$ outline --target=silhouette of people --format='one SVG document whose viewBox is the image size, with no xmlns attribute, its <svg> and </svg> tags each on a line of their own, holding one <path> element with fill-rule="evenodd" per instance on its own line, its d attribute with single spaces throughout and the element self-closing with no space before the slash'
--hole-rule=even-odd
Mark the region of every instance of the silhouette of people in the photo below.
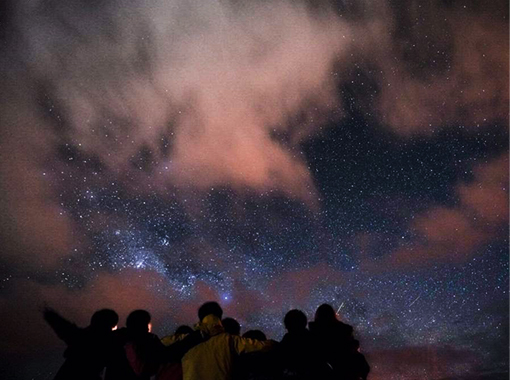
<svg viewBox="0 0 510 380">
<path fill-rule="evenodd" d="M 280 345 L 280 353 L 279 357 L 283 371 L 283 378 L 288 379 L 302 380 L 307 379 L 321 379 L 314 370 L 316 366 L 316 359 L 314 354 L 312 337 L 310 332 L 307 328 L 307 317 L 301 310 L 293 309 L 286 314 L 284 320 L 284 325 L 288 332 L 284 336 Z"/>
<path fill-rule="evenodd" d="M 354 380 L 365 379 L 368 374 L 369 370 L 368 364 L 362 354 L 358 352 L 359 346 L 359 342 L 354 339 L 353 334 L 353 327 L 338 320 L 333 307 L 327 304 L 323 304 L 317 309 L 314 321 L 309 323 L 309 327 L 313 338 L 313 343 L 320 359 L 327 367 L 321 366 L 320 369 L 329 368 L 331 371 L 322 372 L 323 379 L 337 379 Z"/>
<path fill-rule="evenodd" d="M 195 328 L 209 336 L 208 340 L 194 347 L 187 352 L 182 359 L 183 373 L 184 380 L 230 380 L 233 376 L 233 361 L 239 355 L 258 351 L 269 350 L 274 344 L 270 341 L 258 341 L 236 335 L 232 335 L 226 332 L 221 322 L 223 312 L 219 304 L 215 302 L 207 302 L 200 307 L 198 311 L 199 322 Z"/>
<path fill-rule="evenodd" d="M 241 331 L 241 327 L 238 321 L 233 318 L 227 317 L 222 320 L 222 324 L 226 332 L 232 335 L 240 335 Z"/>
<path fill-rule="evenodd" d="M 130 313 L 126 321 L 126 327 L 115 331 L 119 317 L 113 310 L 105 309 L 95 312 L 88 327 L 80 328 L 48 307 L 43 310 L 44 319 L 68 346 L 64 354 L 65 360 L 54 380 L 100 380 L 102 371 L 106 367 L 104 380 L 148 380 L 154 376 L 158 380 L 272 380 L 276 379 L 299 380 L 366 380 L 370 369 L 365 357 L 361 354 L 358 341 L 353 337 L 353 327 L 339 320 L 332 306 L 323 303 L 316 311 L 314 321 L 307 323 L 307 316 L 301 310 L 291 310 L 284 316 L 284 324 L 287 331 L 280 344 L 268 340 L 261 330 L 250 330 L 240 337 L 241 325 L 233 318 L 222 319 L 223 311 L 218 302 L 205 302 L 198 310 L 199 321 L 194 329 L 185 325 L 179 326 L 174 333 L 161 339 L 151 332 L 151 314 L 145 310 L 136 310 Z"/>
<path fill-rule="evenodd" d="M 55 380 L 97 380 L 101 379 L 101 374 L 107 362 L 107 356 L 111 347 L 112 329 L 115 328 L 118 322 L 118 316 L 115 311 L 107 309 L 103 309 L 94 313 L 89 326 L 85 328 L 80 328 L 60 315 L 54 310 L 50 308 L 43 308 L 43 316 L 45 320 L 55 332 L 59 338 L 67 344 L 67 348 L 64 353 L 65 361 L 56 375 Z"/>
<path fill-rule="evenodd" d="M 106 380 L 137 380 L 148 379 L 156 373 L 157 368 L 163 345 L 160 341 L 157 336 L 151 333 L 151 317 L 150 313 L 144 310 L 136 310 L 130 313 L 126 321 L 126 328 L 122 328 L 114 332 L 114 346 L 111 358 L 106 370 L 105 377 Z"/>
</svg>

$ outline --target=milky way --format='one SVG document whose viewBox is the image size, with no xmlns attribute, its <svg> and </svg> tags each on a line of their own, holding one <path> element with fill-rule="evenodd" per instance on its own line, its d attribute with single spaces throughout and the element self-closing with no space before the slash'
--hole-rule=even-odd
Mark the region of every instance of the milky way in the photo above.
<svg viewBox="0 0 510 380">
<path fill-rule="evenodd" d="M 37 311 L 45 302 L 83 326 L 93 311 L 102 307 L 116 308 L 123 320 L 134 308 L 145 308 L 153 314 L 156 334 L 165 335 L 181 323 L 194 324 L 199 303 L 215 298 L 246 330 L 258 327 L 277 340 L 283 336 L 282 316 L 292 308 L 302 309 L 310 320 L 320 303 L 332 303 L 342 319 L 353 325 L 372 369 L 371 379 L 507 379 L 508 369 L 508 5 L 503 2 L 410 2 L 208 2 L 173 0 L 140 4 L 136 2 L 7 2 L 1 12 L 2 71 L 1 128 L 0 316 L 3 320 L 0 375 L 20 379 L 48 379 L 60 365 L 62 348 Z"/>
</svg>

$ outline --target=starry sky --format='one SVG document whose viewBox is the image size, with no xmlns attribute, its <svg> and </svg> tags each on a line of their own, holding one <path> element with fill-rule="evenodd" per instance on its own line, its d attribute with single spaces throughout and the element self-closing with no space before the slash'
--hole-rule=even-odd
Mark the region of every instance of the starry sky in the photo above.
<svg viewBox="0 0 510 380">
<path fill-rule="evenodd" d="M 325 302 L 334 305 L 341 319 L 353 325 L 372 370 L 370 379 L 508 379 L 509 190 L 508 186 L 509 68 L 508 5 L 507 1 L 291 0 L 244 1 L 152 0 L 3 1 L 0 7 L 0 89 L 0 115 L 0 378 L 50 380 L 62 361 L 63 346 L 44 323 L 38 308 L 47 304 L 84 327 L 95 309 L 113 307 L 123 320 L 132 309 L 145 308 L 152 313 L 155 332 L 163 337 L 180 324 L 194 324 L 198 305 L 208 300 L 219 300 L 227 315 L 240 320 L 243 330 L 258 328 L 275 340 L 284 336 L 283 317 L 291 308 L 301 308 L 311 319 L 317 306 Z"/>
</svg>

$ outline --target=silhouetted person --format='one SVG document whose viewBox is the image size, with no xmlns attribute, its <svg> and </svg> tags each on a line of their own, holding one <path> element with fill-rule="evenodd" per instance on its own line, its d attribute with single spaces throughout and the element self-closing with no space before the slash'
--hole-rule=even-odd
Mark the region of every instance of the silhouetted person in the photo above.
<svg viewBox="0 0 510 380">
<path fill-rule="evenodd" d="M 151 319 L 150 313 L 144 310 L 136 310 L 128 315 L 126 322 L 126 327 L 118 330 L 114 332 L 114 345 L 111 360 L 107 366 L 105 376 L 105 380 L 147 380 L 156 373 L 163 346 L 158 337 L 150 332 L 151 327 L 150 323 Z"/>
<path fill-rule="evenodd" d="M 278 354 L 277 350 L 272 350 L 268 352 L 255 352 L 240 356 L 236 364 L 236 373 L 234 379 L 237 380 L 270 380 L 279 378 Z M 260 341 L 266 341 L 267 339 L 265 334 L 260 330 L 248 330 L 242 337 Z"/>
<path fill-rule="evenodd" d="M 238 321 L 233 318 L 227 317 L 222 320 L 222 324 L 226 332 L 233 335 L 240 335 L 241 331 L 241 327 Z"/>
<path fill-rule="evenodd" d="M 280 358 L 283 369 L 283 378 L 288 379 L 304 380 L 313 379 L 320 379 L 315 372 L 315 365 L 316 361 L 312 345 L 312 338 L 310 333 L 307 328 L 307 317 L 302 311 L 295 309 L 290 311 L 285 315 L 284 324 L 288 332 L 284 336 L 280 345 Z"/>
<path fill-rule="evenodd" d="M 239 355 L 252 352 L 271 349 L 272 342 L 268 341 L 261 342 L 231 334 L 225 332 L 221 322 L 223 312 L 219 304 L 215 302 L 207 302 L 198 309 L 199 322 L 195 328 L 210 337 L 208 340 L 196 346 L 188 351 L 184 356 L 182 360 L 184 380 L 228 380 L 232 379 L 232 369 L 234 359 Z"/>
<path fill-rule="evenodd" d="M 111 347 L 112 329 L 118 324 L 118 316 L 115 311 L 107 309 L 100 310 L 94 313 L 89 326 L 85 328 L 79 328 L 73 323 L 62 317 L 54 310 L 46 307 L 43 311 L 43 316 L 46 321 L 60 338 L 67 344 L 67 348 L 64 353 L 65 361 L 56 375 L 55 380 L 97 380 L 101 379 L 101 374 L 106 364 L 108 352 Z"/>
<path fill-rule="evenodd" d="M 353 327 L 338 320 L 333 307 L 327 304 L 322 304 L 317 310 L 315 316 L 315 320 L 309 324 L 310 331 L 313 337 L 314 345 L 321 361 L 327 365 L 328 371 L 321 376 L 325 379 L 352 380 L 358 380 L 367 376 L 369 369 L 367 370 L 368 365 L 365 360 L 366 366 L 361 365 L 360 354 L 357 350 L 355 341 L 353 335 Z M 326 367 L 320 366 L 321 369 Z"/>
<path fill-rule="evenodd" d="M 368 375 L 370 371 L 370 367 L 364 355 L 360 353 L 360 348 L 359 341 L 354 338 L 351 344 L 349 357 L 350 364 L 348 367 L 348 372 L 347 379 L 366 380 Z"/>
</svg>

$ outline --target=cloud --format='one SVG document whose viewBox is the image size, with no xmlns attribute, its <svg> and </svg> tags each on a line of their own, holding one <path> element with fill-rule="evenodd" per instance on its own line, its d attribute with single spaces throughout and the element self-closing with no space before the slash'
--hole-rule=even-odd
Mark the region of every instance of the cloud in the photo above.
<svg viewBox="0 0 510 380">
<path fill-rule="evenodd" d="M 497 225 L 503 223 L 508 222 L 509 213 L 508 192 L 508 171 L 509 165 L 508 158 L 508 154 L 504 154 L 485 165 L 480 165 L 474 169 L 474 181 L 468 184 L 462 184 L 457 189 L 460 199 L 461 204 L 472 212 L 480 219 L 488 224 L 493 224 Z"/>
<path fill-rule="evenodd" d="M 64 126 L 63 136 L 82 151 L 97 156 L 114 171 L 132 170 L 133 159 L 144 149 L 150 155 L 151 169 L 164 173 L 157 181 L 161 185 L 191 186 L 204 189 L 220 185 L 229 185 L 242 192 L 245 188 L 259 191 L 278 190 L 290 197 L 314 204 L 315 188 L 305 162 L 296 151 L 297 143 L 308 135 L 321 120 L 321 114 L 337 104 L 335 83 L 330 74 L 333 63 L 343 55 L 347 44 L 346 27 L 332 14 L 314 15 L 302 5 L 285 1 L 237 5 L 221 2 L 156 1 L 148 8 L 127 2 L 121 6 L 105 5 L 87 6 L 75 1 L 63 7 L 47 4 L 19 3 L 18 8 L 20 29 L 27 44 L 24 62 L 34 82 L 42 84 L 47 98 L 45 105 Z M 172 147 L 167 155 L 160 152 L 164 140 Z M 296 120 L 299 116 L 304 120 L 297 129 Z"/>
<path fill-rule="evenodd" d="M 0 146 L 2 159 L 0 165 L 0 210 L 2 217 L 0 224 L 0 235 L 2 239 L 2 257 L 19 265 L 33 269 L 47 269 L 58 265 L 60 257 L 67 255 L 76 244 L 72 223 L 59 203 L 51 186 L 51 173 L 45 176 L 42 158 L 48 153 L 49 147 L 44 143 L 47 139 L 42 130 L 33 127 L 38 125 L 38 120 L 30 106 L 21 100 L 24 93 L 12 89 L 9 95 L 20 100 L 14 108 L 2 107 L 2 123 L 4 127 L 0 129 Z M 3 105 L 7 103 L 4 98 Z"/>
<path fill-rule="evenodd" d="M 62 6 L 56 2 L 18 1 L 6 16 L 11 27 L 5 41 L 8 48 L 0 60 L 2 71 L 9 73 L 0 83 L 5 96 L 1 99 L 0 182 L 2 219 L 0 233 L 5 243 L 3 257 L 29 270 L 61 267 L 63 259 L 81 245 L 88 246 L 92 243 L 83 236 L 83 228 L 64 205 L 62 196 L 73 187 L 100 186 L 115 180 L 130 195 L 158 192 L 165 200 L 184 193 L 208 191 L 213 187 L 227 187 L 240 194 L 281 194 L 316 209 L 318 205 L 316 188 L 299 146 L 337 105 L 336 84 L 331 74 L 332 65 L 345 54 L 348 32 L 344 23 L 332 13 L 315 14 L 304 6 L 288 1 L 250 4 L 186 1 L 154 1 L 149 8 L 133 2 L 87 4 L 73 0 Z M 84 162 L 94 162 L 105 178 L 94 177 Z"/>
<path fill-rule="evenodd" d="M 353 54 L 364 58 L 358 61 L 368 62 L 364 70 L 371 73 L 360 90 L 376 98 L 369 105 L 383 123 L 398 135 L 409 137 L 416 134 L 429 135 L 439 129 L 462 125 L 471 130 L 491 126 L 495 123 L 508 124 L 509 84 L 508 67 L 508 25 L 506 21 L 507 3 L 499 1 L 477 10 L 473 4 L 462 9 L 456 4 L 452 5 L 415 1 L 405 3 L 378 2 L 366 5 L 369 16 L 353 34 L 357 36 Z M 375 96 L 369 89 L 370 82 L 375 82 Z M 356 66 L 363 68 L 363 63 Z"/>
<path fill-rule="evenodd" d="M 391 256 L 392 261 L 401 265 L 411 265 L 421 262 L 461 262 L 467 260 L 477 253 L 477 249 L 499 237 L 508 225 L 509 204 L 508 197 L 508 152 L 484 164 L 480 164 L 473 169 L 474 180 L 467 184 L 462 183 L 455 187 L 459 201 L 457 205 L 452 207 L 436 206 L 416 216 L 410 227 L 413 232 L 414 238 L 411 242 L 397 249 Z"/>
<path fill-rule="evenodd" d="M 330 11 L 315 12 L 304 6 L 286 1 L 250 4 L 183 2 L 156 1 L 148 8 L 130 2 L 88 5 L 73 0 L 62 6 L 56 2 L 17 2 L 11 19 L 16 31 L 7 42 L 12 49 L 1 59 L 1 66 L 12 78 L 3 78 L 2 87 L 9 96 L 2 98 L 2 139 L 0 146 L 6 156 L 1 165 L 5 215 L 1 233 L 8 237 L 24 236 L 26 243 L 13 238 L 11 246 L 8 255 L 22 259 L 27 265 L 54 265 L 76 242 L 75 225 L 62 211 L 58 195 L 63 185 L 40 177 L 43 170 L 62 166 L 54 152 L 64 144 L 104 168 L 108 178 L 121 182 L 134 193 L 159 191 L 166 198 L 177 189 L 179 193 L 226 186 L 241 194 L 279 193 L 309 205 L 314 211 L 319 205 L 317 190 L 299 144 L 314 134 L 332 113 L 341 114 L 342 105 L 336 87 L 349 78 L 348 71 L 366 61 L 375 68 L 367 76 L 379 86 L 379 92 L 366 111 L 375 111 L 397 133 L 408 136 L 459 123 L 476 126 L 508 117 L 508 39 L 504 22 L 491 22 L 500 9 L 497 5 L 479 13 L 414 2 L 404 10 L 386 2 L 362 3 L 366 12 L 338 15 Z M 487 191 L 465 190 L 464 201 L 479 210 L 487 205 Z M 84 173 L 69 160 L 65 167 L 69 185 Z M 432 21 L 410 29 L 408 21 L 420 13 Z M 38 249 L 45 252 L 36 260 L 24 259 Z M 21 37 L 24 46 L 15 43 Z M 446 22 L 437 16 L 444 13 Z"/>
</svg>

